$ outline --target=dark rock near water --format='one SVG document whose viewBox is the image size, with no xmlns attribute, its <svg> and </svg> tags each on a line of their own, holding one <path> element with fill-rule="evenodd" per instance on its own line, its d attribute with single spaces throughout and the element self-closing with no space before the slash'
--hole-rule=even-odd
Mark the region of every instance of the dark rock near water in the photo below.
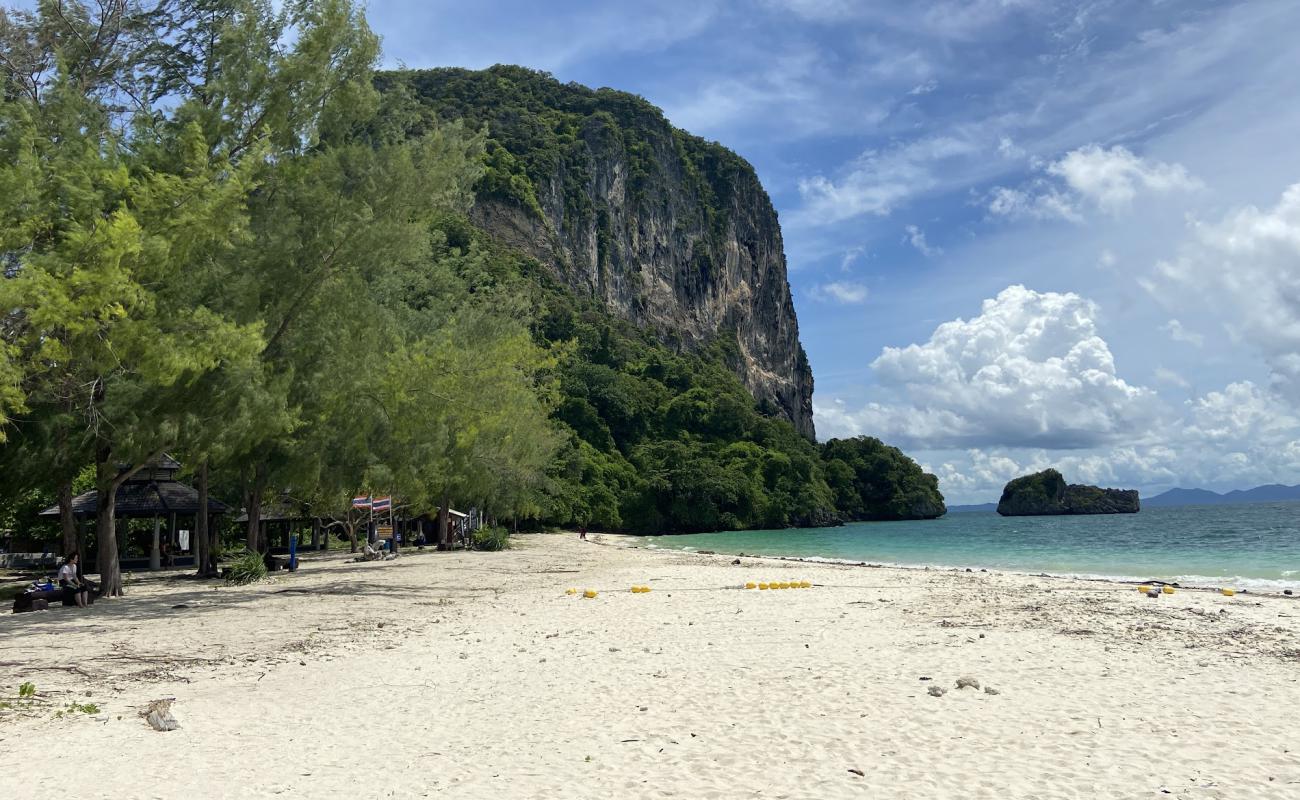
<svg viewBox="0 0 1300 800">
<path fill-rule="evenodd" d="M 1038 473 L 1014 479 L 1007 484 L 997 507 L 997 512 L 1004 516 L 1059 515 L 1137 513 L 1140 508 L 1138 491 L 1103 488 L 1085 485 L 1069 485 L 1056 469 L 1048 469 Z"/>
</svg>

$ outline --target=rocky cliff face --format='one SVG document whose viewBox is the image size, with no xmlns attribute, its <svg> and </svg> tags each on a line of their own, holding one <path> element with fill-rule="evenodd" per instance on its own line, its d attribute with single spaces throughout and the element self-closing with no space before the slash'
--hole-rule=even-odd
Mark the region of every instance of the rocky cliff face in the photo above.
<svg viewBox="0 0 1300 800">
<path fill-rule="evenodd" d="M 999 515 L 1007 516 L 1137 513 L 1140 509 L 1138 490 L 1107 489 L 1084 485 L 1067 485 L 1062 475 L 1052 468 L 1042 472 L 1014 479 L 1006 485 L 997 508 Z"/>
<path fill-rule="evenodd" d="M 789 419 L 803 436 L 813 439 L 812 374 L 800 342 L 776 212 L 750 165 L 723 147 L 675 130 L 658 110 L 640 98 L 618 92 L 561 84 L 545 75 L 513 67 L 495 67 L 487 71 L 439 70 L 396 74 L 440 116 L 460 117 L 490 130 L 488 169 L 472 213 L 475 222 L 502 240 L 536 258 L 568 289 L 599 298 L 611 312 L 655 333 L 662 340 L 679 348 L 716 348 L 766 411 Z"/>
</svg>

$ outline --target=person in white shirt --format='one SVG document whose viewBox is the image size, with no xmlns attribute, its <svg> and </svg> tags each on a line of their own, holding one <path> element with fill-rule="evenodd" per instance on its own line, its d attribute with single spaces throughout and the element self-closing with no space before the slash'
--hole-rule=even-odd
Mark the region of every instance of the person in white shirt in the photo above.
<svg viewBox="0 0 1300 800">
<path fill-rule="evenodd" d="M 68 555 L 58 572 L 57 577 L 60 586 L 63 587 L 65 599 L 73 599 L 77 606 L 84 608 L 88 606 L 88 584 L 78 576 L 77 565 L 79 556 L 75 552 Z"/>
</svg>

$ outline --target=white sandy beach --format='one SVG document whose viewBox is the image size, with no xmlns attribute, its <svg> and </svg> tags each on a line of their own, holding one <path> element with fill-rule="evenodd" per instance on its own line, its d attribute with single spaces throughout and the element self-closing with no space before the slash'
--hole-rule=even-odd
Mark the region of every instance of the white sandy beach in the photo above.
<svg viewBox="0 0 1300 800">
<path fill-rule="evenodd" d="M 305 563 L 299 573 L 250 587 L 226 588 L 142 575 L 127 599 L 0 618 L 0 699 L 13 703 L 22 681 L 37 684 L 38 699 L 0 713 L 0 798 L 453 797 L 480 798 L 834 798 L 1300 798 L 1300 604 L 1288 598 L 1183 591 L 1154 601 L 1125 586 L 985 573 L 918 571 L 698 555 L 628 548 L 617 536 L 586 544 L 570 536 L 517 536 L 516 549 L 502 553 L 419 553 L 386 563 L 353 564 L 337 556 Z M 138 714 L 149 700 L 172 696 L 180 730 L 155 733 Z M 815 589 L 763 591 L 729 588 L 765 580 L 811 580 Z M 98 705 L 99 712 L 56 714 L 74 701 Z M 954 688 L 964 675 L 998 692 Z M 564 594 L 568 587 L 599 589 L 595 600 Z"/>
</svg>

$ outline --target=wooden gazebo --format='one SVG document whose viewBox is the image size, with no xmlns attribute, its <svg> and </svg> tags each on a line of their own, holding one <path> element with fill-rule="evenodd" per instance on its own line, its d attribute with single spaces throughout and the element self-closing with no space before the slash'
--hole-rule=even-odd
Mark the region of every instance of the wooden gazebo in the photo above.
<svg viewBox="0 0 1300 800">
<path fill-rule="evenodd" d="M 197 520 L 200 510 L 198 490 L 177 480 L 176 476 L 182 465 L 171 456 L 165 455 L 146 465 L 119 487 L 115 500 L 115 518 L 153 518 L 154 524 L 149 559 L 149 569 L 158 569 L 161 565 L 161 521 L 168 519 L 167 540 L 173 553 L 192 554 L 194 542 L 184 540 L 177 528 L 177 519 L 187 517 Z M 93 521 L 98 509 L 98 493 L 92 490 L 72 499 L 73 516 L 80 522 Z M 218 516 L 228 511 L 228 506 L 222 502 L 209 498 L 207 511 L 210 516 Z M 60 509 L 55 505 L 40 512 L 40 516 L 58 518 Z M 193 536 L 194 526 L 188 532 Z M 123 472 L 130 467 L 122 466 Z"/>
</svg>

